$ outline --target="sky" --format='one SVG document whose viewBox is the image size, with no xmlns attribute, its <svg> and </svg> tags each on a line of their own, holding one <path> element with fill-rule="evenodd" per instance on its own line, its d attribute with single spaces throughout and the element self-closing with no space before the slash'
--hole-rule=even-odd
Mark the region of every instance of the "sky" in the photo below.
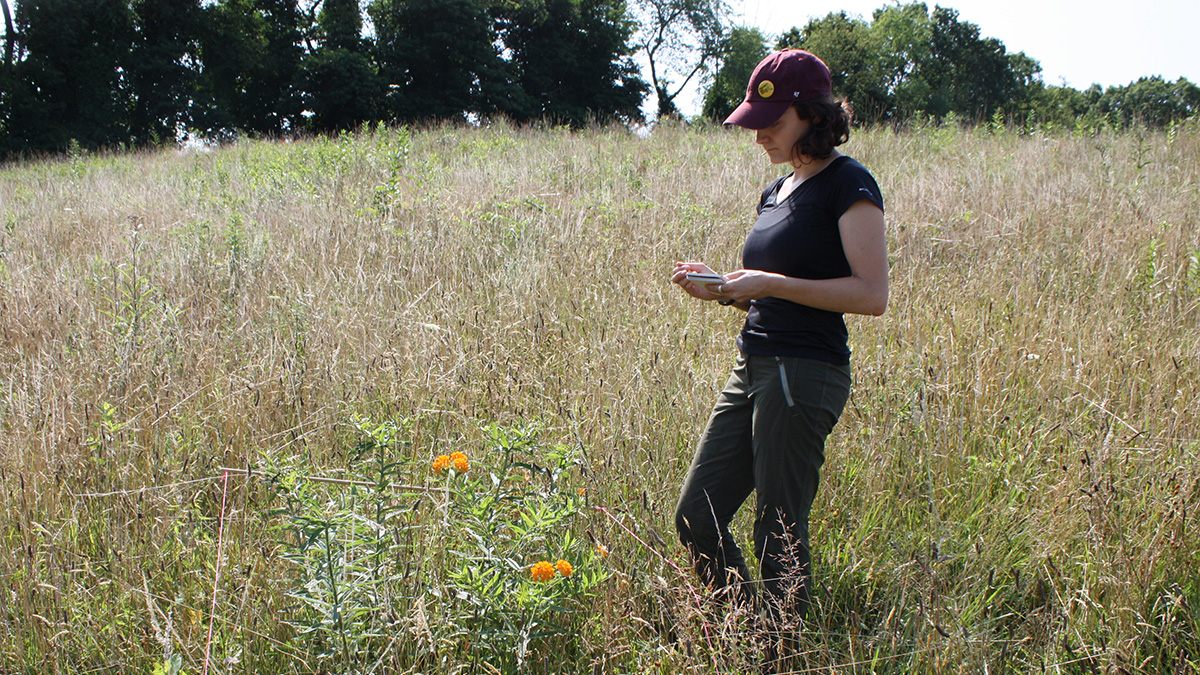
<svg viewBox="0 0 1200 675">
<path fill-rule="evenodd" d="M 1050 85 L 1066 85 L 1083 90 L 1095 82 L 1104 87 L 1128 84 L 1144 76 L 1159 75 L 1171 83 L 1181 77 L 1200 85 L 1200 0 L 1142 0 L 1138 1 L 1090 0 L 925 0 L 931 10 L 936 4 L 959 11 L 959 20 L 977 24 L 983 37 L 999 38 L 1009 52 L 1022 52 L 1041 63 L 1043 81 Z M 794 26 L 803 27 L 808 21 L 840 10 L 870 21 L 873 10 L 891 4 L 904 4 L 889 0 L 732 0 L 735 24 L 757 27 L 772 38 Z M 698 111 L 701 103 L 685 92 L 679 105 L 686 115 Z"/>
</svg>

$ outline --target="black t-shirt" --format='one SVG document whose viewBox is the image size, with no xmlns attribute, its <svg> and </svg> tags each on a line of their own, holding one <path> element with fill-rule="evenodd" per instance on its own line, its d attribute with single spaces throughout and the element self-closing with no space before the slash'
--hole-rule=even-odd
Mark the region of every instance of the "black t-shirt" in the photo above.
<svg viewBox="0 0 1200 675">
<path fill-rule="evenodd" d="M 882 193 L 870 173 L 858 162 L 847 156 L 839 156 L 817 174 L 805 180 L 777 205 L 776 196 L 786 176 L 775 181 L 763 193 L 758 208 L 758 219 L 745 240 L 742 255 L 742 268 L 776 273 L 795 278 L 826 279 L 851 276 L 851 268 L 845 256 L 838 226 L 838 219 L 856 202 L 866 199 L 883 209 Z M 848 364 L 850 353 L 847 342 L 847 330 L 841 313 L 818 309 L 773 297 L 751 300 L 746 322 L 738 339 L 738 347 L 747 354 L 777 356 L 797 356 L 816 359 L 835 364 Z"/>
</svg>

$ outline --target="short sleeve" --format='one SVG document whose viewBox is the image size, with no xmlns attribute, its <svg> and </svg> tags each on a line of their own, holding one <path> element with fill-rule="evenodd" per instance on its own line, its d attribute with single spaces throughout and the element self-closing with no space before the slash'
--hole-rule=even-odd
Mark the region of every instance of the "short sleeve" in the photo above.
<svg viewBox="0 0 1200 675">
<path fill-rule="evenodd" d="M 833 190 L 833 203 L 838 219 L 854 204 L 864 199 L 873 203 L 882 211 L 884 207 L 882 193 L 874 178 L 867 169 L 857 162 L 853 161 L 846 163 L 837 177 Z"/>
</svg>

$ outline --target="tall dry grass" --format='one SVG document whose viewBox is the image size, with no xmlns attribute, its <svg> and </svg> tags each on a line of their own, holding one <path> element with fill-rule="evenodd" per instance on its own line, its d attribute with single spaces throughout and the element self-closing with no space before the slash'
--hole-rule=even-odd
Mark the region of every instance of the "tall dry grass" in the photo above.
<svg viewBox="0 0 1200 675">
<path fill-rule="evenodd" d="M 177 654 L 188 673 L 201 670 L 210 618 L 216 623 L 215 672 L 313 672 L 320 645 L 296 629 L 295 567 L 282 558 L 277 497 L 263 480 L 232 479 L 223 510 L 219 466 L 252 467 L 334 477 L 356 475 L 354 415 L 406 421 L 411 480 L 429 485 L 424 463 L 450 449 L 482 455 L 486 423 L 541 422 L 544 438 L 578 449 L 583 465 L 568 480 L 638 533 L 644 545 L 599 512 L 587 511 L 574 528 L 610 548 L 610 577 L 573 627 L 524 666 L 529 672 L 740 672 L 758 659 L 744 618 L 696 608 L 685 583 L 664 560 L 684 561 L 671 530 L 671 511 L 696 433 L 733 359 L 739 312 L 689 300 L 666 282 L 674 259 L 699 259 L 733 270 L 758 191 L 776 173 L 744 133 L 663 127 L 644 140 L 615 128 L 585 132 L 498 127 L 389 130 L 300 143 L 250 141 L 208 152 L 76 157 L 0 168 L 0 580 L 0 669 L 9 672 L 138 672 Z M 872 169 L 886 194 L 892 301 L 883 319 L 850 318 L 855 375 L 853 398 L 833 436 L 813 524 L 818 604 L 787 667 L 794 672 L 946 672 L 1195 673 L 1200 667 L 1200 539 L 1194 522 L 1200 499 L 1200 127 L 1193 123 L 1161 133 L 1032 134 L 946 127 L 858 132 L 845 150 Z M 491 672 L 480 659 L 429 642 L 449 552 L 431 500 L 406 495 L 408 559 L 387 596 L 390 627 L 370 661 L 376 672 Z M 221 527 L 225 564 L 216 611 L 209 614 Z"/>
</svg>

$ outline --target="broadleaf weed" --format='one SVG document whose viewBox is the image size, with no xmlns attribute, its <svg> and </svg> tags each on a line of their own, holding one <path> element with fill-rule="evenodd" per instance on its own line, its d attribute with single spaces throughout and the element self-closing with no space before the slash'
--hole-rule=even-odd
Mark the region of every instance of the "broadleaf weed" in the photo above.
<svg viewBox="0 0 1200 675">
<path fill-rule="evenodd" d="M 487 455 L 497 459 L 487 478 L 466 477 L 450 497 L 457 535 L 454 546 L 459 562 L 448 572 L 459 602 L 451 640 L 471 639 L 474 657 L 506 671 L 524 666 L 539 641 L 572 634 L 572 615 L 607 576 L 594 551 L 571 533 L 582 518 L 582 505 L 563 485 L 564 474 L 579 463 L 575 452 L 563 445 L 543 445 L 537 441 L 538 424 L 511 426 L 489 425 L 486 430 L 491 446 Z M 557 573 L 547 578 L 538 577 L 537 563 L 544 566 L 557 559 Z"/>
<path fill-rule="evenodd" d="M 293 474 L 276 480 L 284 559 L 291 563 L 296 575 L 289 596 L 299 603 L 292 625 L 306 650 L 322 659 L 328 669 L 349 672 L 364 667 L 382 651 L 397 619 L 388 604 L 406 589 L 422 594 L 421 606 L 444 620 L 432 623 L 433 645 L 468 646 L 473 660 L 509 672 L 527 662 L 532 653 L 556 637 L 570 643 L 572 630 L 582 614 L 583 603 L 608 576 L 596 552 L 573 533 L 583 519 L 582 503 L 565 486 L 566 473 L 578 464 L 577 453 L 563 445 L 542 445 L 537 439 L 539 425 L 487 426 L 488 447 L 461 472 L 448 463 L 438 465 L 445 473 L 445 491 L 437 500 L 441 523 L 422 522 L 422 511 L 395 498 L 391 490 L 414 466 L 407 454 L 411 422 L 352 417 L 350 425 L 359 436 L 350 456 L 355 483 L 328 490 Z M 425 570 L 430 577 L 415 585 L 408 584 L 407 564 L 424 544 L 419 530 L 436 527 L 440 552 Z M 538 561 L 554 570 L 549 579 L 537 579 L 530 571 Z"/>
</svg>

